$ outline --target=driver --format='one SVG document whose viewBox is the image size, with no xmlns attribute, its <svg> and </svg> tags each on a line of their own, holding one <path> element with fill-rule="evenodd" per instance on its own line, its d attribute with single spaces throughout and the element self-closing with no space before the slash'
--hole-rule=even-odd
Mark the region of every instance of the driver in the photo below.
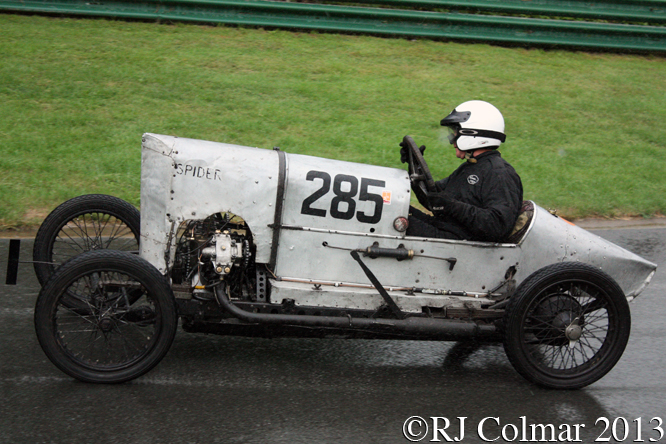
<svg viewBox="0 0 666 444">
<path fill-rule="evenodd" d="M 491 103 L 475 100 L 462 103 L 440 122 L 449 129 L 449 142 L 456 148 L 456 157 L 466 160 L 448 177 L 436 182 L 436 192 L 426 194 L 426 203 L 419 199 L 422 205 L 432 211 L 434 215 L 428 215 L 411 206 L 407 234 L 413 236 L 494 242 L 502 242 L 510 235 L 521 209 L 523 194 L 521 179 L 511 165 L 503 159 L 497 149 L 505 140 L 503 115 Z M 407 146 L 401 148 L 401 159 L 403 163 L 408 160 Z M 421 152 L 426 149 L 422 145 Z"/>
</svg>

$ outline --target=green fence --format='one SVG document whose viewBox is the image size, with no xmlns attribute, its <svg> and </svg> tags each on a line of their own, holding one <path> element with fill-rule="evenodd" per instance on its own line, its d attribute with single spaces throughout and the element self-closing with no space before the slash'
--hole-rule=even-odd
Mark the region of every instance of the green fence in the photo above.
<svg viewBox="0 0 666 444">
<path fill-rule="evenodd" d="M 557 0 L 470 0 L 373 0 L 353 2 L 354 7 L 336 2 L 298 2 L 251 0 L 165 0 L 161 1 L 83 0 L 5 0 L 0 3 L 0 10 L 23 12 L 159 20 L 230 24 L 265 27 L 443 39 L 490 42 L 528 46 L 567 47 L 621 51 L 666 52 L 666 1 L 648 0 L 629 1 L 611 0 L 594 2 Z"/>
</svg>

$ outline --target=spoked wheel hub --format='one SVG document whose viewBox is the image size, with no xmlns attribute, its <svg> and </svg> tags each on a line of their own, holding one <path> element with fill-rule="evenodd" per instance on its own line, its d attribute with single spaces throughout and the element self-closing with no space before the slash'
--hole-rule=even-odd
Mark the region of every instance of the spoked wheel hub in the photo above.
<svg viewBox="0 0 666 444">
<path fill-rule="evenodd" d="M 98 323 L 98 327 L 103 333 L 107 333 L 111 331 L 114 327 L 114 322 L 109 317 L 101 319 Z"/>
<path fill-rule="evenodd" d="M 538 339 L 545 340 L 554 345 L 572 344 L 570 342 L 579 340 L 582 334 L 584 323 L 583 308 L 579 302 L 573 297 L 567 294 L 557 294 L 549 297 L 540 303 L 536 308 L 532 317 L 534 327 L 533 332 Z"/>
<path fill-rule="evenodd" d="M 583 331 L 581 326 L 575 323 L 573 323 L 567 327 L 565 331 L 565 334 L 567 338 L 570 342 L 570 346 L 574 342 L 579 340 L 580 339 L 582 335 L 582 331 Z"/>
</svg>

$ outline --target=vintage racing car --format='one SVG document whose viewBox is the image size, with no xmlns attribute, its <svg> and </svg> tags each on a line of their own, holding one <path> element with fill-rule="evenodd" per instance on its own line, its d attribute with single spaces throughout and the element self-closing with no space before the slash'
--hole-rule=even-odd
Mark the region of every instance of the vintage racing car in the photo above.
<svg viewBox="0 0 666 444">
<path fill-rule="evenodd" d="M 165 356 L 174 338 L 179 318 L 185 331 L 231 335 L 501 341 L 511 363 L 527 380 L 551 388 L 581 388 L 603 377 L 619 360 L 630 336 L 630 301 L 647 286 L 657 266 L 526 201 L 513 234 L 503 243 L 446 240 L 405 236 L 412 187 L 420 194 L 435 186 L 420 151 L 409 135 L 403 141 L 409 148 L 409 171 L 256 148 L 145 133 L 142 144 L 141 211 L 115 197 L 96 195 L 80 196 L 60 206 L 44 221 L 34 245 L 35 270 L 43 285 L 35 308 L 35 325 L 39 342 L 49 359 L 64 372 L 83 381 L 113 383 L 131 380 L 150 370 Z"/>
</svg>

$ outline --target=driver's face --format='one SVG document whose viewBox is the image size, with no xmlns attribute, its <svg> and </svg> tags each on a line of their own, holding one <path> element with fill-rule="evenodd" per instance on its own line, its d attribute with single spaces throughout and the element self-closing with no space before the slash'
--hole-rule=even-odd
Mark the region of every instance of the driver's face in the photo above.
<svg viewBox="0 0 666 444">
<path fill-rule="evenodd" d="M 455 141 L 453 144 L 456 150 L 456 157 L 460 159 L 464 159 L 465 157 L 465 152 L 460 150 L 457 146 L 457 144 Z"/>
</svg>

